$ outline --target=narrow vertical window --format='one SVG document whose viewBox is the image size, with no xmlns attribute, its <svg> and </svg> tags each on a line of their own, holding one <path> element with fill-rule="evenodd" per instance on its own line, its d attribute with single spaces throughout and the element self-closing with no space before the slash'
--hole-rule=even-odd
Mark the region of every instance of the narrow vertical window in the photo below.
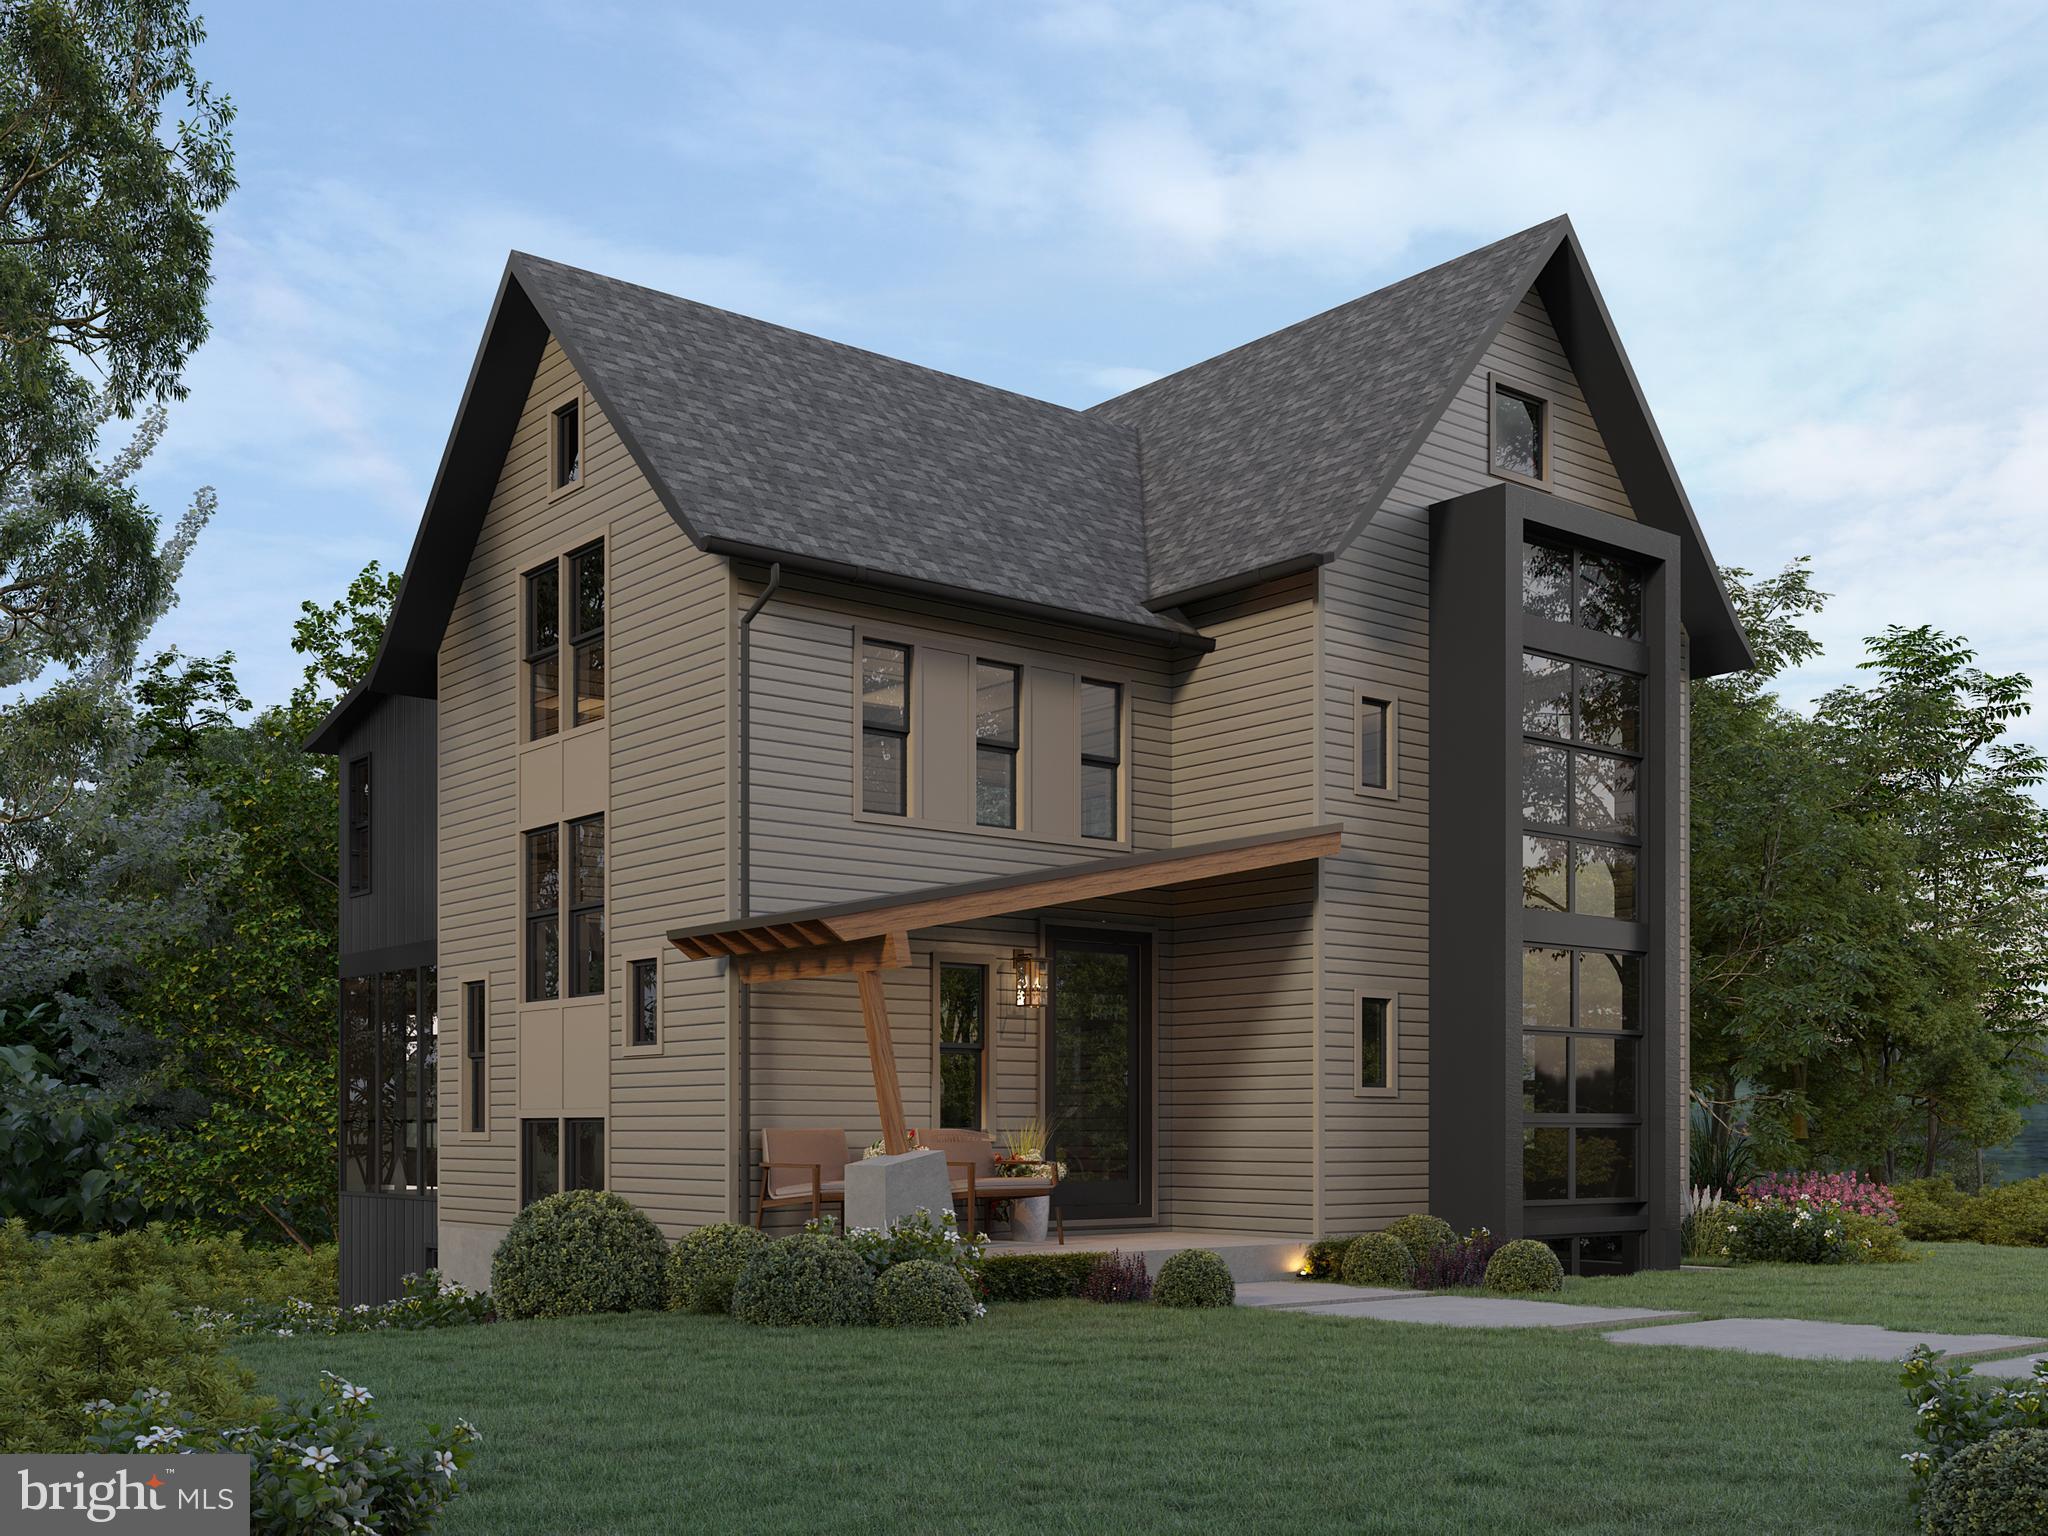
<svg viewBox="0 0 2048 1536">
<path fill-rule="evenodd" d="M 550 826 L 525 833 L 524 901 L 526 929 L 526 1000 L 551 1001 L 560 996 L 560 843 L 558 827 Z"/>
<path fill-rule="evenodd" d="M 1391 999 L 1384 997 L 1366 997 L 1360 999 L 1358 1046 L 1358 1088 L 1362 1091 L 1388 1090 L 1392 1085 L 1393 1041 L 1392 1037 L 1393 1007 Z"/>
<path fill-rule="evenodd" d="M 572 1118 L 564 1121 L 565 1174 L 563 1185 L 564 1190 L 601 1190 L 605 1187 L 604 1120 L 597 1118 Z"/>
<path fill-rule="evenodd" d="M 949 963 L 941 965 L 939 1018 L 940 1122 L 942 1127 L 982 1129 L 985 1087 L 987 969 L 978 965 Z"/>
<path fill-rule="evenodd" d="M 558 490 L 574 486 L 580 482 L 582 444 L 579 402 L 572 401 L 554 410 L 552 424 L 553 450 L 553 487 Z"/>
<path fill-rule="evenodd" d="M 438 1055 L 439 1050 L 438 981 L 436 966 L 426 966 L 419 971 L 418 1050 L 420 1069 L 419 1124 L 420 1168 L 420 1188 L 424 1191 L 438 1188 Z"/>
<path fill-rule="evenodd" d="M 347 889 L 352 896 L 369 892 L 371 882 L 370 759 L 364 756 L 349 761 L 347 777 Z"/>
<path fill-rule="evenodd" d="M 379 1189 L 404 1189 L 417 1187 L 417 1135 L 416 1106 L 418 1101 L 417 1006 L 416 972 L 409 971 L 386 972 L 380 976 L 378 1130 Z"/>
<path fill-rule="evenodd" d="M 657 961 L 650 959 L 632 961 L 630 972 L 631 1043 L 636 1046 L 652 1046 L 659 1044 L 659 986 Z"/>
<path fill-rule="evenodd" d="M 861 656 L 862 723 L 861 808 L 869 812 L 898 816 L 907 815 L 907 782 L 911 649 L 906 646 L 872 640 L 864 641 Z"/>
<path fill-rule="evenodd" d="M 1086 837 L 1113 840 L 1118 837 L 1121 748 L 1121 685 L 1083 680 L 1080 686 L 1081 730 L 1081 833 Z"/>
<path fill-rule="evenodd" d="M 1392 705 L 1389 700 L 1361 697 L 1358 703 L 1359 727 L 1359 772 L 1361 789 L 1385 791 L 1391 787 Z"/>
<path fill-rule="evenodd" d="M 551 562 L 525 576 L 525 656 L 528 686 L 528 736 L 537 740 L 555 735 L 560 727 L 560 577 L 558 563 Z"/>
<path fill-rule="evenodd" d="M 603 719 L 606 712 L 606 679 L 604 633 L 605 611 L 605 569 L 603 541 L 599 541 L 573 553 L 569 558 L 570 582 L 570 641 L 572 653 L 573 699 L 572 723 L 578 726 Z"/>
<path fill-rule="evenodd" d="M 976 665 L 975 698 L 976 773 L 975 800 L 977 825 L 1010 828 L 1016 827 L 1017 784 L 1019 668 L 978 661 Z"/>
<path fill-rule="evenodd" d="M 605 964 L 605 934 L 604 921 L 605 875 L 604 820 L 600 814 L 568 823 L 570 879 L 568 928 L 570 996 L 593 996 L 604 992 Z"/>
<path fill-rule="evenodd" d="M 552 1117 L 522 1120 L 521 1125 L 521 1204 L 528 1205 L 559 1192 L 561 1188 L 560 1167 L 560 1121 Z"/>
<path fill-rule="evenodd" d="M 485 1133 L 488 1123 L 488 1098 L 485 983 L 472 980 L 464 985 L 463 1019 L 465 1064 L 464 1094 L 467 1130 L 475 1135 Z"/>
</svg>

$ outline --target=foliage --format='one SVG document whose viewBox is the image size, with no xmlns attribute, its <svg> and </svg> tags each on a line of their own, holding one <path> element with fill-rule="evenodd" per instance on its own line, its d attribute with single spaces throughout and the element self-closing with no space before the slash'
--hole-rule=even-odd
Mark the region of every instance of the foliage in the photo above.
<svg viewBox="0 0 2048 1536">
<path fill-rule="evenodd" d="M 1846 1229 L 1840 1208 L 1801 1200 L 1747 1200 L 1723 1209 L 1723 1255 L 1736 1263 L 1834 1264 L 1850 1261 Z"/>
<path fill-rule="evenodd" d="M 302 720 L 318 721 L 336 698 L 349 692 L 367 673 L 382 642 L 385 627 L 402 579 L 400 571 L 386 571 L 374 559 L 352 580 L 343 597 L 328 606 L 303 601 L 299 619 L 295 621 L 292 648 L 307 658 L 302 681 L 291 697 L 291 710 Z"/>
<path fill-rule="evenodd" d="M 0 1225 L 0 1289 L 34 1272 L 55 1289 L 83 1293 L 162 1286 L 185 1308 L 237 1309 L 251 1303 L 278 1304 L 296 1296 L 332 1305 L 337 1295 L 338 1251 L 330 1244 L 308 1254 L 296 1249 L 251 1246 L 234 1234 L 182 1233 L 162 1224 L 95 1236 L 32 1239 L 27 1225 L 17 1219 Z"/>
<path fill-rule="evenodd" d="M 1421 1263 L 1433 1249 L 1457 1242 L 1457 1234 L 1447 1221 L 1425 1214 L 1410 1214 L 1389 1223 L 1383 1230 L 1407 1249 L 1414 1263 Z"/>
<path fill-rule="evenodd" d="M 1894 1195 L 1902 1227 L 1906 1236 L 1919 1241 L 1960 1241 L 1969 1239 L 1975 1227 L 1976 1203 L 1974 1197 L 1957 1189 L 1952 1179 L 1944 1175 L 1932 1178 L 1907 1181 L 1894 1187 Z"/>
<path fill-rule="evenodd" d="M 982 1233 L 967 1239 L 959 1236 L 955 1214 L 949 1209 L 935 1219 L 927 1210 L 917 1209 L 893 1223 L 888 1229 L 856 1228 L 845 1234 L 845 1239 L 862 1258 L 877 1278 L 897 1265 L 920 1260 L 944 1263 L 956 1269 L 971 1290 L 976 1288 L 988 1241 Z M 804 1232 L 833 1237 L 838 1231 L 836 1219 L 828 1215 L 806 1222 Z"/>
<path fill-rule="evenodd" d="M 1720 1257 L 1721 1241 L 1715 1234 L 1723 1229 L 1716 1225 L 1719 1211 L 1726 1201 L 1718 1188 L 1693 1185 L 1683 1193 L 1680 1229 L 1682 1257 L 1690 1261 Z"/>
<path fill-rule="evenodd" d="M 1345 1253 L 1354 1238 L 1350 1236 L 1320 1238 L 1309 1244 L 1305 1252 L 1302 1269 L 1303 1278 L 1326 1280 L 1340 1278 Z"/>
<path fill-rule="evenodd" d="M 665 1268 L 665 1299 L 670 1309 L 709 1314 L 722 1314 L 730 1311 L 733 1289 L 747 1261 L 769 1239 L 757 1229 L 732 1223 L 715 1223 L 691 1231 L 670 1249 Z"/>
<path fill-rule="evenodd" d="M 1463 1237 L 1435 1247 L 1413 1266 L 1410 1283 L 1421 1289 L 1445 1289 L 1480 1285 L 1486 1277 L 1490 1260 L 1501 1244 L 1486 1228 L 1479 1228 Z"/>
<path fill-rule="evenodd" d="M 2023 1532 L 2048 1532 L 2048 1430 L 2005 1430 L 1959 1451 L 1937 1470 L 1927 1487 L 1921 1510 L 1924 1529 L 1932 1536 L 2010 1536 Z"/>
<path fill-rule="evenodd" d="M 201 1331 L 232 1335 L 266 1335 L 285 1337 L 373 1332 L 391 1329 L 414 1331 L 489 1322 L 494 1315 L 490 1293 L 471 1291 L 431 1270 L 403 1277 L 400 1296 L 383 1304 L 360 1303 L 349 1307 L 290 1298 L 281 1303 L 250 1301 L 230 1311 L 199 1307 L 189 1317 Z"/>
<path fill-rule="evenodd" d="M 1897 1222 L 1896 1198 L 1884 1184 L 1855 1175 L 1811 1172 L 1765 1173 L 1743 1186 L 1739 1193 L 1744 1199 L 1790 1201 L 1803 1200 L 1816 1205 L 1835 1205 L 1848 1214 L 1864 1216 L 1888 1223 Z"/>
<path fill-rule="evenodd" d="M 1975 1196 L 1959 1190 L 1946 1176 L 1907 1182 L 1896 1190 L 1900 1216 L 1906 1236 L 1923 1241 L 1975 1241 L 1999 1246 L 2048 1247 L 2048 1174 L 2031 1179 L 1992 1187 Z"/>
<path fill-rule="evenodd" d="M 997 1163 L 997 1173 L 1004 1177 L 1061 1179 L 1066 1176 L 1067 1166 L 1064 1162 L 1048 1159 L 1046 1152 L 1052 1133 L 1052 1123 L 1034 1116 L 1001 1132 L 1005 1161 Z"/>
<path fill-rule="evenodd" d="M 845 1238 L 822 1232 L 804 1232 L 766 1244 L 749 1259 L 734 1288 L 732 1313 L 739 1321 L 761 1326 L 866 1326 L 874 1320 L 875 1275 L 868 1263 Z"/>
<path fill-rule="evenodd" d="M 1483 1280 L 1487 1290 L 1501 1294 L 1528 1294 L 1560 1291 L 1563 1287 L 1564 1273 L 1561 1261 L 1548 1245 L 1536 1240 L 1523 1238 L 1500 1245 L 1486 1264 Z"/>
<path fill-rule="evenodd" d="M 526 1207 L 514 1219 L 493 1255 L 491 1293 L 500 1316 L 513 1319 L 656 1309 L 660 1307 L 666 1245 L 658 1228 L 644 1213 L 616 1193 L 580 1189 L 549 1196 Z"/>
<path fill-rule="evenodd" d="M 2048 1432 L 2048 1361 L 2036 1361 L 2031 1377 L 2009 1382 L 1981 1381 L 1974 1378 L 1968 1365 L 1945 1364 L 1926 1344 L 1916 1344 L 1907 1356 L 1900 1380 L 1916 1412 L 1912 1431 L 1924 1448 L 1904 1456 L 1915 1480 L 1914 1495 L 1916 1502 L 1926 1497 L 1931 1482 L 1951 1457 L 2004 1431 Z"/>
<path fill-rule="evenodd" d="M 110 1106 L 76 1084 L 64 1082 L 55 1075 L 56 1063 L 30 1044 L 0 1045 L 0 1218 L 26 1218 L 45 1230 L 85 1230 L 125 1224 L 139 1214 L 139 1202 L 123 1188 L 107 1162 L 121 1122 Z"/>
<path fill-rule="evenodd" d="M 977 1300 L 966 1281 L 952 1264 L 926 1259 L 913 1259 L 891 1266 L 875 1283 L 873 1294 L 873 1319 L 877 1326 L 894 1328 L 959 1326 L 985 1314 L 985 1307 Z"/>
<path fill-rule="evenodd" d="M 1227 1265 L 1217 1254 L 1205 1249 L 1188 1249 L 1174 1253 L 1165 1260 L 1153 1288 L 1153 1300 L 1160 1306 L 1174 1308 L 1207 1308 L 1232 1306 L 1235 1298 L 1235 1285 Z"/>
<path fill-rule="evenodd" d="M 1844 1212 L 1841 1219 L 1847 1261 L 1853 1263 L 1895 1264 L 1919 1262 L 1920 1256 L 1907 1248 L 1903 1231 L 1896 1221 Z"/>
<path fill-rule="evenodd" d="M 377 1425 L 371 1392 L 323 1371 L 318 1397 L 270 1408 L 224 1429 L 183 1409 L 179 1395 L 161 1390 L 139 1390 L 121 1403 L 96 1403 L 91 1448 L 104 1454 L 171 1449 L 239 1453 L 251 1458 L 249 1530 L 262 1536 L 291 1536 L 324 1531 L 372 1531 L 394 1535 L 432 1531 L 443 1508 L 461 1488 L 461 1474 L 482 1436 L 464 1419 L 448 1429 L 429 1424 L 422 1448 L 401 1452 Z"/>
<path fill-rule="evenodd" d="M 1153 1283 L 1143 1255 L 1114 1251 L 1100 1257 L 1089 1270 L 1079 1289 L 1079 1299 L 1100 1303 L 1143 1302 L 1152 1299 Z"/>
<path fill-rule="evenodd" d="M 1755 1154 L 1748 1138 L 1730 1122 L 1724 1110 L 1709 1104 L 1695 1104 L 1689 1141 L 1689 1187 L 1730 1199 L 1755 1173 Z"/>
<path fill-rule="evenodd" d="M 1383 1231 L 1364 1234 L 1353 1240 L 1346 1250 L 1341 1269 L 1341 1279 L 1346 1284 L 1374 1287 L 1406 1287 L 1410 1282 L 1415 1262 L 1408 1247 L 1388 1232 Z"/>
<path fill-rule="evenodd" d="M 1099 1251 L 1076 1251 L 1049 1253 L 992 1255 L 983 1262 L 980 1275 L 981 1293 L 989 1302 L 1025 1302 L 1076 1297 L 1095 1265 L 1107 1255 Z"/>
</svg>

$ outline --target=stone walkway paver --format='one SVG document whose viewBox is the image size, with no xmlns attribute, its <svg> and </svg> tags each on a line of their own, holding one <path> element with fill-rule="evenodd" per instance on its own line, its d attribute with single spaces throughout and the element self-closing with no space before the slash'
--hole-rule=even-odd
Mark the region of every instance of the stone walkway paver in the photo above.
<svg viewBox="0 0 2048 1536">
<path fill-rule="evenodd" d="M 1635 1308 L 1598 1307 L 1534 1301 L 1508 1297 L 1439 1296 L 1424 1292 L 1380 1298 L 1320 1303 L 1294 1309 L 1305 1313 L 1468 1328 L 1585 1328 L 1640 1321 L 1688 1318 L 1692 1313 Z"/>
<path fill-rule="evenodd" d="M 2026 1378 L 2031 1376 L 2036 1362 L 2048 1359 L 2048 1353 L 2035 1353 L 2014 1358 L 1991 1361 L 1973 1366 L 1973 1376 Z"/>
<path fill-rule="evenodd" d="M 1617 1344 L 1709 1348 L 1801 1359 L 1898 1360 L 1922 1342 L 1944 1355 L 1967 1355 L 2025 1348 L 2043 1340 L 1993 1334 L 1948 1334 L 1894 1331 L 1874 1326 L 1775 1318 L 1725 1318 L 1616 1332 L 1605 1336 Z"/>
</svg>

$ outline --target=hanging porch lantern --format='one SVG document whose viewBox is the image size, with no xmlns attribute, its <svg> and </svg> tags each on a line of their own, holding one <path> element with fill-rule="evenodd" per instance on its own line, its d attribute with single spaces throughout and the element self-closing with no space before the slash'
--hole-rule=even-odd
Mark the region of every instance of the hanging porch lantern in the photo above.
<svg viewBox="0 0 2048 1536">
<path fill-rule="evenodd" d="M 1046 999 L 1046 967 L 1042 959 L 1036 955 L 1020 950 L 1014 953 L 1012 959 L 1015 981 L 1014 1005 L 1021 1009 L 1037 1009 L 1044 1006 Z"/>
</svg>

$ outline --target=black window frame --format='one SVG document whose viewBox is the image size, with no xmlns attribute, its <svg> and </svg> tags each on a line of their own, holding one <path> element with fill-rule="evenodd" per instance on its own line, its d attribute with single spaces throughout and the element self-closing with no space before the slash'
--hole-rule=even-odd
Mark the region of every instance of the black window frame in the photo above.
<svg viewBox="0 0 2048 1536">
<path fill-rule="evenodd" d="M 583 483 L 583 421 L 581 409 L 582 400 L 579 395 L 556 406 L 550 416 L 550 494 L 576 489 Z M 563 431 L 565 419 L 569 430 Z"/>
<path fill-rule="evenodd" d="M 1018 766 L 1020 758 L 1023 700 L 1023 668 L 1016 664 L 977 658 L 974 662 L 975 818 L 977 826 L 1015 830 L 1019 823 L 1019 789 Z M 980 704 L 983 671 L 1008 673 L 1010 692 L 1010 732 L 1007 738 L 982 733 Z M 984 759 L 1001 764 L 1006 777 L 1008 817 L 1001 821 L 984 820 L 981 799 L 981 767 Z"/>
<path fill-rule="evenodd" d="M 605 540 L 601 537 L 571 550 L 563 559 L 567 574 L 559 584 L 563 597 L 563 615 L 559 623 L 570 658 L 565 694 L 569 701 L 569 730 L 603 721 L 608 715 L 608 676 L 605 637 L 608 600 L 608 570 L 605 563 Z M 594 559 L 598 573 L 598 622 L 588 629 L 582 627 L 581 574 L 586 562 Z M 595 672 L 599 684 L 593 712 L 585 714 L 583 692 L 584 657 L 588 654 L 596 655 Z"/>
<path fill-rule="evenodd" d="M 465 1127 L 471 1135 L 488 1134 L 488 1041 L 487 998 L 485 982 L 469 981 L 464 984 L 463 995 Z"/>
<path fill-rule="evenodd" d="M 438 1185 L 438 998 L 436 969 L 431 963 L 343 976 L 339 983 L 338 1186 L 344 1193 L 429 1194 Z"/>
<path fill-rule="evenodd" d="M 1361 692 L 1357 697 L 1356 721 L 1357 789 L 1366 794 L 1385 796 L 1395 793 L 1397 702 L 1393 697 Z M 1378 750 L 1369 760 L 1366 748 L 1366 733 L 1368 722 L 1376 718 L 1378 727 Z M 1377 781 L 1368 775 L 1369 766 L 1377 768 Z"/>
<path fill-rule="evenodd" d="M 1626 946 L 1525 940 L 1521 947 L 1525 965 L 1529 951 L 1567 953 L 1569 980 L 1564 1023 L 1530 1023 L 1525 1011 L 1520 1026 L 1525 1063 L 1532 1038 L 1564 1041 L 1563 1081 L 1566 1101 L 1563 1110 L 1536 1110 L 1524 1104 L 1520 1117 L 1524 1137 L 1539 1129 L 1562 1130 L 1565 1136 L 1564 1197 L 1531 1196 L 1526 1165 L 1522 1197 L 1525 1204 L 1562 1207 L 1604 1202 L 1635 1202 L 1644 1198 L 1647 1112 L 1645 1102 L 1645 1080 L 1649 1047 L 1646 1015 L 1650 1007 L 1643 980 L 1650 963 L 1647 952 Z M 1588 1111 L 1579 1109 L 1579 1045 L 1585 1042 L 1628 1043 L 1632 1054 L 1633 1110 L 1627 1113 Z M 1615 1029 L 1585 1024 L 1583 972 L 1589 957 L 1622 956 L 1633 960 L 1637 968 L 1636 1014 L 1631 1028 Z M 1627 1131 L 1633 1136 L 1632 1181 L 1628 1192 L 1578 1193 L 1580 1132 Z"/>
<path fill-rule="evenodd" d="M 1490 475 L 1518 483 L 1549 488 L 1553 483 L 1554 470 L 1552 444 L 1554 421 L 1550 397 L 1520 380 L 1498 374 L 1490 374 L 1487 402 L 1487 467 Z M 1534 453 L 1537 473 L 1533 475 L 1500 465 L 1499 403 L 1503 396 L 1533 407 L 1535 434 Z"/>
<path fill-rule="evenodd" d="M 564 878 L 564 840 L 560 823 L 552 823 L 522 832 L 519 880 L 525 950 L 522 989 L 528 1003 L 557 1002 L 562 999 L 563 974 L 562 889 Z M 534 853 L 540 839 L 552 839 L 554 870 L 553 905 L 535 904 Z M 551 930 L 554 941 L 555 963 L 552 990 L 542 986 L 541 961 L 545 951 L 535 936 Z"/>
<path fill-rule="evenodd" d="M 568 820 L 562 824 L 562 876 L 566 889 L 561 944 L 566 968 L 561 995 L 565 1000 L 605 995 L 606 967 L 605 917 L 607 877 L 606 826 L 603 812 Z M 598 836 L 597 896 L 587 901 L 577 897 L 577 830 L 595 826 Z M 595 955 L 586 955 L 576 940 L 582 918 L 596 913 L 598 942 Z"/>
<path fill-rule="evenodd" d="M 1354 1092 L 1360 1096 L 1386 1097 L 1397 1093 L 1397 1053 L 1398 997 L 1393 991 L 1361 989 L 1356 998 Z M 1377 1013 L 1378 1055 L 1380 1082 L 1368 1081 L 1366 1076 L 1368 1019 L 1375 1008 Z"/>
<path fill-rule="evenodd" d="M 372 831 L 372 754 L 364 753 L 349 759 L 344 789 L 346 809 L 347 892 L 352 897 L 371 893 L 373 864 Z"/>
<path fill-rule="evenodd" d="M 556 1116 L 522 1117 L 520 1121 L 519 1157 L 520 1204 L 522 1209 L 563 1189 L 563 1155 L 561 1118 Z M 539 1171 L 535 1142 L 542 1131 L 551 1129 L 553 1143 L 550 1151 L 552 1166 L 549 1171 L 548 1188 L 539 1188 L 536 1176 Z"/>
<path fill-rule="evenodd" d="M 576 1190 L 603 1191 L 606 1187 L 606 1121 L 602 1116 L 564 1116 L 561 1122 L 559 1136 L 561 1163 L 561 1189 L 565 1192 Z M 578 1135 L 579 1131 L 595 1128 L 596 1146 L 592 1157 L 586 1160 Z"/>
<path fill-rule="evenodd" d="M 1592 548 L 1562 537 L 1523 537 L 1520 598 L 1523 616 L 1539 623 L 1558 624 L 1635 645 L 1645 644 L 1649 578 L 1639 558 Z M 1583 603 L 1584 569 L 1589 560 L 1633 572 L 1636 582 L 1633 630 L 1625 634 L 1588 621 Z M 1531 548 L 1569 556 L 1568 585 L 1569 617 L 1562 620 L 1548 618 L 1528 607 L 1527 575 Z"/>
<path fill-rule="evenodd" d="M 906 643 L 863 634 L 860 638 L 858 661 L 860 685 L 857 698 L 861 729 L 861 748 L 856 767 L 859 807 L 863 813 L 906 820 L 910 814 L 911 782 L 909 768 L 914 715 L 915 647 Z M 901 726 L 874 721 L 866 699 L 865 680 L 868 669 L 868 653 L 871 648 L 897 652 L 901 654 L 903 699 Z M 896 742 L 897 808 L 878 808 L 868 803 L 867 743 L 873 738 L 891 738 Z"/>
<path fill-rule="evenodd" d="M 1080 760 L 1082 780 L 1080 803 L 1081 822 L 1080 835 L 1091 840 L 1116 842 L 1122 838 L 1121 796 L 1123 785 L 1121 748 L 1124 730 L 1125 689 L 1123 683 L 1082 677 L 1077 699 L 1082 723 Z M 1111 731 L 1111 751 L 1108 755 L 1089 752 L 1085 725 L 1087 711 L 1085 690 L 1090 688 L 1107 689 L 1112 696 Z M 1087 791 L 1086 787 L 1087 771 L 1091 768 L 1110 770 L 1110 792 L 1108 802 L 1109 825 L 1107 832 L 1090 832 L 1086 824 Z"/>
<path fill-rule="evenodd" d="M 1525 873 L 1522 899 L 1523 909 L 1609 917 L 1605 914 L 1583 914 L 1578 901 L 1581 854 L 1603 849 L 1623 850 L 1635 859 L 1634 911 L 1626 916 L 1614 915 L 1611 920 L 1634 923 L 1644 921 L 1645 871 L 1647 865 L 1645 771 L 1647 766 L 1645 705 L 1650 679 L 1631 669 L 1554 653 L 1537 644 L 1523 646 L 1517 674 L 1525 678 L 1530 657 L 1565 666 L 1567 735 L 1531 728 L 1525 703 L 1521 716 L 1522 761 L 1526 765 L 1531 748 L 1564 755 L 1564 819 L 1547 823 L 1530 815 L 1526 766 L 1522 771 L 1522 838 L 1537 838 L 1564 843 L 1565 904 L 1561 910 L 1530 901 L 1530 887 Z M 1626 749 L 1587 739 L 1583 730 L 1582 675 L 1589 670 L 1633 680 L 1636 685 L 1636 749 Z M 1580 761 L 1608 761 L 1626 766 L 1634 778 L 1632 829 L 1586 822 L 1580 817 Z M 1571 580 L 1576 591 L 1576 559 Z"/>
<path fill-rule="evenodd" d="M 658 1047 L 660 1043 L 660 983 L 658 962 L 651 957 L 629 961 L 628 972 L 629 985 L 627 994 L 629 1045 L 640 1048 Z"/>
<path fill-rule="evenodd" d="M 992 974 L 990 965 L 972 961 L 942 959 L 939 963 L 937 1042 L 941 1083 L 937 1095 L 940 1122 L 944 1128 L 983 1130 L 988 1117 L 988 1047 L 992 996 Z M 945 976 L 948 971 L 972 972 L 976 975 L 977 1017 L 977 1040 L 971 1043 L 949 1041 L 945 1032 Z M 944 1070 L 948 1056 L 973 1058 L 975 1075 L 974 1116 L 972 1124 L 956 1127 L 947 1122 L 945 1116 Z"/>
<path fill-rule="evenodd" d="M 522 616 L 526 739 L 534 741 L 550 739 L 562 733 L 563 717 L 561 563 L 557 558 L 522 573 Z M 543 644 L 539 619 L 543 606 L 536 596 L 541 580 L 550 578 L 554 585 L 553 637 Z M 541 693 L 538 684 L 544 665 L 552 664 L 554 684 L 554 714 L 552 724 L 542 730 L 539 715 Z"/>
</svg>

